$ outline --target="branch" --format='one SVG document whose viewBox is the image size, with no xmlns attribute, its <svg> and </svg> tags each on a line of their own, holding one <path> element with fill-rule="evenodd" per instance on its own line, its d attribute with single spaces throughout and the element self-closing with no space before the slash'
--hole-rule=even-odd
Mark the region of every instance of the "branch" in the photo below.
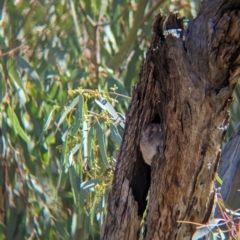
<svg viewBox="0 0 240 240">
<path fill-rule="evenodd" d="M 138 6 L 137 11 L 135 14 L 133 25 L 131 29 L 129 30 L 129 34 L 126 38 L 124 42 L 117 53 L 113 56 L 111 60 L 109 61 L 108 66 L 109 67 L 114 70 L 114 71 L 118 69 L 122 62 L 126 59 L 129 52 L 133 44 L 137 37 L 137 32 L 141 24 L 141 20 L 143 19 L 144 12 L 148 1 L 146 0 L 139 0 L 138 2 Z"/>
</svg>

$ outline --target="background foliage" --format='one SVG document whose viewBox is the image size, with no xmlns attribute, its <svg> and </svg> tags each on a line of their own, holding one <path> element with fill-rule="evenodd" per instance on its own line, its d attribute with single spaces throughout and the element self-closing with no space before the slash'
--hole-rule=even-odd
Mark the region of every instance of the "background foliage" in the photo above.
<svg viewBox="0 0 240 240">
<path fill-rule="evenodd" d="M 149 1 L 111 0 L 107 1 L 89 0 L 78 1 L 74 0 L 31 0 L 5 0 L 0 3 L 0 111 L 0 239 L 98 239 L 106 210 L 106 202 L 124 126 L 124 116 L 130 100 L 132 86 L 137 83 L 140 67 L 151 40 L 151 26 L 155 16 L 160 10 L 164 13 L 177 10 L 188 19 L 195 17 L 200 8 L 200 0 L 191 1 L 187 0 L 155 0 Z M 231 107 L 232 119 L 230 128 L 231 132 L 237 123 L 239 112 L 240 91 L 238 87 L 235 92 L 235 102 Z"/>
</svg>

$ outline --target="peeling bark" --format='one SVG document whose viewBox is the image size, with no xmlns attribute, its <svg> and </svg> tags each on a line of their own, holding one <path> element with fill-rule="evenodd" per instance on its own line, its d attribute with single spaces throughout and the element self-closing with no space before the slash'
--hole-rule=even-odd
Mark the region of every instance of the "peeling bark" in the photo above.
<svg viewBox="0 0 240 240">
<path fill-rule="evenodd" d="M 152 41 L 141 70 L 139 82 L 133 90 L 133 98 L 128 110 L 125 130 L 108 203 L 108 214 L 101 239 L 128 239 L 133 240 L 139 237 L 140 222 L 147 207 L 146 197 L 150 189 L 150 194 L 145 225 L 145 239 L 170 239 L 190 239 L 195 230 L 195 225 L 178 223 L 178 220 L 205 223 L 211 216 L 214 200 L 213 186 L 220 156 L 220 146 L 228 121 L 228 107 L 232 100 L 232 93 L 237 80 L 240 75 L 240 0 L 209 0 L 204 2 L 202 10 L 183 32 L 176 29 L 183 29 L 183 20 L 175 14 L 170 14 L 168 18 L 158 15 L 154 24 Z M 144 162 L 139 149 L 140 134 L 144 125 L 150 122 L 161 123 L 162 135 L 161 146 L 159 152 L 152 162 L 152 167 L 147 166 Z"/>
</svg>

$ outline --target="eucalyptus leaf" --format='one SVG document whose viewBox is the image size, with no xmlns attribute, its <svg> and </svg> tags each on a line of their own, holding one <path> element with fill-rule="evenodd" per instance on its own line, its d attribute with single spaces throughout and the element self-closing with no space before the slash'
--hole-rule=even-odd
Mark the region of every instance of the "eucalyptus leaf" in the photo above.
<svg viewBox="0 0 240 240">
<path fill-rule="evenodd" d="M 13 110 L 10 105 L 8 105 L 7 112 L 12 125 L 15 132 L 17 134 L 27 143 L 28 143 L 29 145 L 30 141 L 27 135 L 22 128 L 19 122 L 18 118 Z"/>
<path fill-rule="evenodd" d="M 106 99 L 103 98 L 99 100 L 95 99 L 95 101 L 101 108 L 109 113 L 114 119 L 117 123 L 119 123 L 122 128 L 126 127 L 125 126 L 123 120 L 118 114 L 113 107 Z"/>
<path fill-rule="evenodd" d="M 0 102 L 2 102 L 6 94 L 6 86 L 5 81 L 0 71 Z"/>
<path fill-rule="evenodd" d="M 81 144 L 76 144 L 71 150 L 71 152 L 73 155 L 81 148 Z"/>
<path fill-rule="evenodd" d="M 87 154 L 88 160 L 88 164 L 91 169 L 92 165 L 92 146 L 94 139 L 94 135 L 96 124 L 94 124 L 94 126 L 93 124 L 88 132 L 88 149 Z"/>
<path fill-rule="evenodd" d="M 116 126 L 112 124 L 110 124 L 111 135 L 115 143 L 119 146 L 121 145 L 122 138 L 121 137 Z"/>
<path fill-rule="evenodd" d="M 34 82 L 39 89 L 43 89 L 42 88 L 41 84 L 40 79 L 37 73 L 30 65 L 26 60 L 18 55 L 17 56 L 16 54 L 15 59 L 17 63 L 20 68 L 27 72 L 27 73 L 34 81 Z"/>
<path fill-rule="evenodd" d="M 107 168 L 109 165 L 106 152 L 105 143 L 104 138 L 103 131 L 100 124 L 98 122 L 96 126 L 97 133 L 97 137 L 99 145 L 99 147 L 102 158 L 105 168 Z"/>
<path fill-rule="evenodd" d="M 70 166 L 68 170 L 69 170 L 69 174 L 70 178 L 71 188 L 72 190 L 74 203 L 77 205 L 79 204 L 78 197 L 77 179 L 77 177 L 75 169 L 73 165 L 71 166 Z"/>
<path fill-rule="evenodd" d="M 15 208 L 13 207 L 11 207 L 9 213 L 9 215 L 7 221 L 8 223 L 12 223 L 11 224 L 7 224 L 6 227 L 6 239 L 13 239 L 14 233 L 16 229 L 17 225 L 17 213 Z"/>
<path fill-rule="evenodd" d="M 88 190 L 96 186 L 99 182 L 100 181 L 96 179 L 92 179 L 81 183 L 80 187 L 82 188 L 80 189 L 87 190 Z"/>
<path fill-rule="evenodd" d="M 0 221 L 0 233 L 3 233 L 5 236 L 6 232 L 6 226 L 2 223 Z M 0 234 L 0 236 L 1 236 L 1 235 Z"/>
<path fill-rule="evenodd" d="M 46 131 L 48 128 L 52 120 L 54 111 L 55 111 L 55 108 L 53 108 L 49 114 L 44 125 L 43 130 L 44 131 Z"/>
<path fill-rule="evenodd" d="M 62 223 L 58 221 L 54 221 L 54 223 L 58 232 L 59 232 L 61 239 L 65 240 L 69 240 L 71 239 L 69 234 L 66 228 L 63 224 L 64 223 Z"/>
<path fill-rule="evenodd" d="M 67 107 L 62 114 L 58 122 L 57 126 L 59 127 L 66 117 L 69 112 L 73 110 L 74 107 L 78 104 L 79 100 L 79 96 L 75 98 L 74 98 L 72 102 Z"/>
<path fill-rule="evenodd" d="M 88 159 L 88 126 L 87 121 L 83 121 L 82 135 L 83 151 L 84 163 L 85 165 Z"/>
<path fill-rule="evenodd" d="M 24 88 L 22 80 L 17 70 L 16 64 L 14 60 L 11 58 L 10 57 L 7 61 L 8 74 L 9 74 L 11 82 L 12 82 L 16 89 L 20 88 L 19 87 L 25 91 L 25 88 Z"/>
</svg>

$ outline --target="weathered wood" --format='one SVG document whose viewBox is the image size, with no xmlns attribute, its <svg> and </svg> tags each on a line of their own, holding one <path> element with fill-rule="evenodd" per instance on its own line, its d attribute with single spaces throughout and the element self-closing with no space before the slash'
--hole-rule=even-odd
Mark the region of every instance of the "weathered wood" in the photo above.
<svg viewBox="0 0 240 240">
<path fill-rule="evenodd" d="M 170 239 L 190 239 L 195 229 L 194 225 L 178 223 L 178 220 L 192 221 L 201 223 L 207 222 L 211 214 L 214 199 L 213 186 L 220 156 L 220 146 L 228 121 L 228 108 L 232 98 L 232 92 L 240 73 L 240 0 L 208 0 L 203 3 L 202 11 L 194 21 L 190 23 L 184 33 L 178 30 L 173 33 L 172 29 L 182 29 L 182 20 L 175 14 L 171 14 L 167 19 L 163 16 L 157 16 L 153 29 L 152 42 L 143 64 L 138 85 L 134 88 L 132 100 L 127 115 L 126 126 L 114 177 L 112 189 L 109 195 L 108 208 L 108 213 L 102 239 L 114 240 L 121 239 L 138 239 L 140 221 L 147 206 L 146 198 L 150 185 L 150 196 L 146 220 L 145 239 Z M 159 154 L 152 160 L 151 175 L 150 181 L 150 167 L 144 163 L 139 148 L 140 134 L 143 126 L 150 122 L 161 123 L 162 139 Z"/>
</svg>

